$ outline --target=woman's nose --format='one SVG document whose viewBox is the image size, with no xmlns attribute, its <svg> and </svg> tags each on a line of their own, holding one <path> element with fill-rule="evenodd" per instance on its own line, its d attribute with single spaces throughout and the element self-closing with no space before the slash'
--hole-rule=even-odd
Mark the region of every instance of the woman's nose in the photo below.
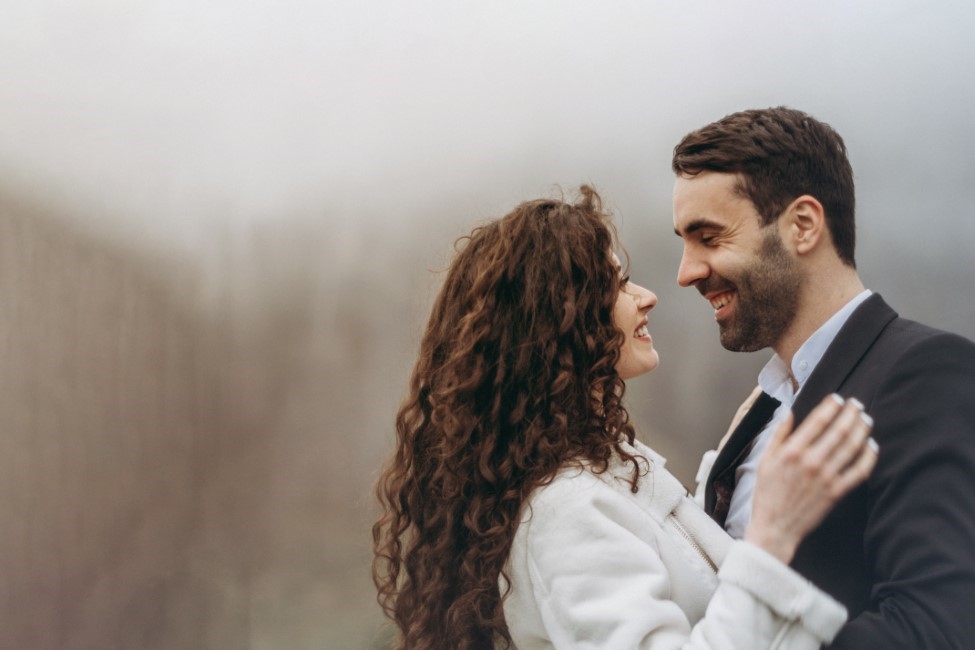
<svg viewBox="0 0 975 650">
<path fill-rule="evenodd" d="M 641 286 L 637 285 L 637 289 L 635 296 L 638 307 L 641 311 L 650 311 L 657 303 L 657 296 L 651 291 Z"/>
</svg>

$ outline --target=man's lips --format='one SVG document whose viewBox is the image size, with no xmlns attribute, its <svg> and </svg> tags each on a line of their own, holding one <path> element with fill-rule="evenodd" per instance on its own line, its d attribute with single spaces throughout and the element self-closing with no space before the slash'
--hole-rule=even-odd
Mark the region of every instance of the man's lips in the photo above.
<svg viewBox="0 0 975 650">
<path fill-rule="evenodd" d="M 735 290 L 722 290 L 724 291 L 713 292 L 704 296 L 712 307 L 714 311 L 715 318 L 719 320 L 727 315 L 735 298 L 736 294 Z"/>
<path fill-rule="evenodd" d="M 727 291 L 716 292 L 706 296 L 705 297 L 714 309 L 718 310 L 725 306 L 732 301 L 735 292 L 732 290 L 725 290 Z"/>
</svg>

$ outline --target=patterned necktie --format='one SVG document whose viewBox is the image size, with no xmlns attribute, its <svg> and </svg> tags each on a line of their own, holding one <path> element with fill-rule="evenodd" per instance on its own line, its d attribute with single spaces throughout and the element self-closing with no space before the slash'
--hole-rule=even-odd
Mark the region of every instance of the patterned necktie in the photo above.
<svg viewBox="0 0 975 650">
<path fill-rule="evenodd" d="M 765 427 L 780 404 L 780 401 L 763 392 L 735 430 L 716 462 L 716 469 L 721 466 L 717 464 L 727 462 L 712 478 L 714 493 L 713 507 L 708 509 L 710 515 L 723 528 L 728 515 L 731 498 L 736 485 L 736 471 L 748 456 L 754 446 L 760 431 Z M 726 461 L 726 456 L 733 454 L 730 463 Z"/>
</svg>

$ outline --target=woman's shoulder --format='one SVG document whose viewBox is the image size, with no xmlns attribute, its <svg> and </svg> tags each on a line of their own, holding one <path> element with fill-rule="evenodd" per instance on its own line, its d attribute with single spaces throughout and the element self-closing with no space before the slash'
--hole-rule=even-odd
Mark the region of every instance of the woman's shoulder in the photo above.
<svg viewBox="0 0 975 650">
<path fill-rule="evenodd" d="M 611 462 L 603 472 L 587 462 L 570 462 L 560 469 L 550 482 L 536 487 L 524 504 L 516 536 L 537 552 L 548 552 L 559 546 L 554 540 L 574 539 L 575 535 L 589 536 L 600 530 L 597 536 L 605 534 L 609 531 L 638 529 L 643 532 L 657 517 L 652 516 L 646 503 L 653 490 L 645 488 L 646 474 L 638 476 L 638 490 L 635 494 L 632 489 L 632 464 L 629 472 Z"/>
<path fill-rule="evenodd" d="M 535 507 L 543 506 L 560 507 L 583 507 L 601 495 L 616 494 L 623 496 L 628 500 L 643 502 L 652 498 L 657 482 L 670 476 L 664 469 L 665 459 L 643 443 L 636 441 L 632 444 L 622 442 L 621 449 L 631 457 L 632 461 L 616 453 L 609 458 L 604 468 L 595 462 L 584 460 L 574 460 L 566 463 L 556 474 L 549 483 L 540 486 L 534 490 L 528 501 Z"/>
<path fill-rule="evenodd" d="M 624 449 L 630 452 L 645 458 L 655 466 L 662 467 L 666 464 L 666 458 L 659 454 L 649 446 L 635 438 L 632 444 L 626 443 L 622 443 Z"/>
</svg>

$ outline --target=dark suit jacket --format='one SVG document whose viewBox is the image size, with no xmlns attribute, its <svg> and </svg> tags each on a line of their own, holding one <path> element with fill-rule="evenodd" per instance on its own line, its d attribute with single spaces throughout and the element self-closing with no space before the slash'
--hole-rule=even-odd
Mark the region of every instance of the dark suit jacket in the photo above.
<svg viewBox="0 0 975 650">
<path fill-rule="evenodd" d="M 793 409 L 798 424 L 831 391 L 861 400 L 875 420 L 873 435 L 880 445 L 879 463 L 867 483 L 844 498 L 799 547 L 791 566 L 847 606 L 851 619 L 830 647 L 854 650 L 975 648 L 975 345 L 968 339 L 902 319 L 876 293 L 859 306 L 847 321 L 800 392 Z M 707 486 L 706 508 L 715 503 L 711 482 L 751 434 L 746 417 L 716 460 Z"/>
</svg>

